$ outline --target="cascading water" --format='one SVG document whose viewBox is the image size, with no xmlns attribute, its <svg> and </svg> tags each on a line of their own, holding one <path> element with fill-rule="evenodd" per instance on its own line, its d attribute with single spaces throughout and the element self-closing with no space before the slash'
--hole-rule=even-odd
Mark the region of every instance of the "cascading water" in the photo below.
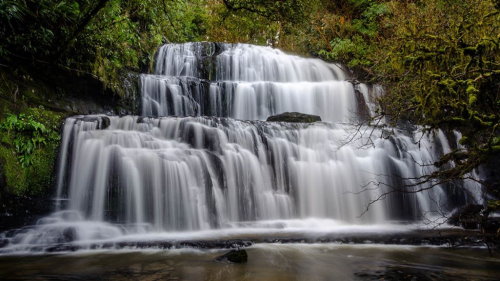
<svg viewBox="0 0 500 281">
<path fill-rule="evenodd" d="M 339 66 L 325 63 L 316 59 L 308 59 L 287 55 L 278 50 L 250 45 L 204 44 L 168 44 L 159 49 L 155 75 L 142 75 L 142 113 L 146 116 L 208 116 L 229 117 L 244 120 L 264 120 L 271 115 L 291 111 L 320 115 L 324 121 L 339 122 L 347 122 L 359 116 L 354 86 L 345 80 L 347 75 Z"/>
<path fill-rule="evenodd" d="M 163 45 L 157 54 L 155 73 L 141 75 L 142 99 L 142 116 L 75 116 L 67 119 L 64 128 L 57 181 L 58 212 L 40 222 L 40 226 L 19 232 L 11 243 L 23 245 L 59 243 L 69 236 L 74 240 L 106 239 L 128 233 L 200 230 L 270 225 L 308 225 L 312 218 L 340 221 L 350 224 L 368 224 L 383 223 L 393 220 L 416 221 L 429 212 L 446 212 L 458 203 L 471 199 L 465 193 L 467 183 L 457 183 L 458 187 L 440 185 L 421 193 L 389 193 L 386 199 L 373 204 L 366 213 L 360 216 L 371 201 L 434 170 L 432 163 L 452 149 L 443 131 L 424 135 L 418 131 L 411 132 L 394 129 L 392 135 L 379 128 L 360 127 L 356 124 L 375 110 L 374 98 L 382 93 L 381 88 L 347 82 L 349 75 L 338 66 L 317 60 L 291 56 L 271 48 L 239 44 L 189 43 Z M 261 121 L 271 115 L 292 111 L 320 115 L 324 122 L 309 124 L 274 123 Z M 358 130 L 367 130 L 371 133 L 351 138 Z"/>
</svg>

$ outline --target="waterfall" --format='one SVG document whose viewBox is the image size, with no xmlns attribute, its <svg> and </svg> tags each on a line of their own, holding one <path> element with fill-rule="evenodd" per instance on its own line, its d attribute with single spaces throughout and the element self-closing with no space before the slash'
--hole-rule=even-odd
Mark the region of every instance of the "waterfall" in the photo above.
<svg viewBox="0 0 500 281">
<path fill-rule="evenodd" d="M 64 236 L 68 224 L 78 225 L 75 235 L 81 239 L 96 239 L 124 233 L 149 232 L 192 231 L 238 227 L 276 221 L 305 222 L 311 218 L 340 221 L 349 224 L 373 224 L 394 221 L 416 222 L 427 214 L 446 212 L 472 198 L 465 191 L 475 188 L 472 183 L 459 182 L 437 186 L 419 193 L 398 193 L 393 191 L 416 182 L 417 178 L 435 171 L 433 162 L 459 144 L 439 129 L 427 135 L 420 131 L 360 126 L 359 122 L 376 112 L 376 98 L 383 94 L 381 87 L 350 83 L 350 74 L 339 66 L 318 60 L 289 55 L 273 48 L 240 44 L 204 43 L 166 44 L 160 48 L 156 57 L 155 73 L 141 75 L 142 111 L 139 116 L 75 116 L 67 119 L 64 128 L 57 177 L 58 212 L 41 222 L 45 226 L 49 224 L 57 225 L 57 233 Z M 323 121 L 309 124 L 265 122 L 268 116 L 289 111 L 319 115 Z M 40 242 L 40 235 L 23 234 L 24 243 Z M 433 182 L 421 186 L 409 187 L 409 191 L 430 187 Z M 88 223 L 84 230 L 80 230 L 84 222 Z"/>
<path fill-rule="evenodd" d="M 441 206 L 446 206 L 448 199 L 444 188 L 439 186 L 427 192 L 402 198 L 396 196 L 373 206 L 366 215 L 357 218 L 370 201 L 389 189 L 375 187 L 376 182 L 394 181 L 398 178 L 414 178 L 433 171 L 430 167 L 420 167 L 419 163 L 430 163 L 441 149 L 449 150 L 440 131 L 435 137 L 408 136 L 401 132 L 387 139 L 373 139 L 373 146 L 360 149 L 370 139 L 364 138 L 345 144 L 354 126 L 347 124 L 318 123 L 313 125 L 242 121 L 225 118 L 202 117 L 162 118 L 146 118 L 135 116 L 115 117 L 95 116 L 91 118 L 82 116 L 67 119 L 74 129 L 72 134 L 65 134 L 65 142 L 74 144 L 66 159 L 71 170 L 66 180 L 68 188 L 58 192 L 68 198 L 68 209 L 79 211 L 92 220 L 114 221 L 119 223 L 150 224 L 155 230 L 191 230 L 223 227 L 232 222 L 316 217 L 329 218 L 353 222 L 360 221 L 375 223 L 397 218 L 402 215 L 415 220 L 424 212 L 433 210 L 428 197 L 441 201 Z M 420 137 L 421 144 L 426 150 L 419 149 L 415 142 Z M 102 129 L 103 118 L 109 120 L 109 126 Z M 358 194 L 364 188 L 368 189 Z"/>
<path fill-rule="evenodd" d="M 325 63 L 317 59 L 308 59 L 289 55 L 274 49 L 242 44 L 231 45 L 227 44 L 189 43 L 187 44 L 171 44 L 161 47 L 157 57 L 157 63 L 154 75 L 147 74 L 141 75 L 142 93 L 142 115 L 147 116 L 206 116 L 229 117 L 242 120 L 265 120 L 268 116 L 286 112 L 299 112 L 320 115 L 324 121 L 339 122 L 349 122 L 357 119 L 360 114 L 358 103 L 363 101 L 357 100 L 354 85 L 344 80 L 349 76 L 337 65 Z"/>
</svg>

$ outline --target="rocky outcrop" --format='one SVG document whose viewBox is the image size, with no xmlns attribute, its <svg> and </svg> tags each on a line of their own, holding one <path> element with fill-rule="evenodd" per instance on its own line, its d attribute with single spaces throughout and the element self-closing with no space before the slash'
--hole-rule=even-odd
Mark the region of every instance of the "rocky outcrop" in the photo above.
<svg viewBox="0 0 500 281">
<path fill-rule="evenodd" d="M 57 111 L 65 111 L 72 115 L 77 114 L 137 114 L 139 111 L 139 106 L 140 100 L 139 93 L 138 74 L 126 72 L 124 72 L 120 78 L 122 83 L 119 88 L 113 90 L 106 88 L 102 82 L 92 77 L 61 74 L 55 74 L 47 78 L 40 87 L 33 89 L 35 94 L 38 90 L 38 97 L 32 97 L 30 102 L 42 105 L 49 109 Z"/>
<path fill-rule="evenodd" d="M 311 115 L 302 113 L 294 112 L 286 112 L 284 113 L 268 117 L 266 121 L 271 122 L 280 122 L 299 123 L 311 123 L 321 121 L 321 117 L 316 115 Z"/>
<path fill-rule="evenodd" d="M 455 211 L 448 221 L 450 224 L 460 226 L 466 229 L 479 229 L 482 223 L 483 217 L 482 215 L 483 207 L 482 205 L 477 205 L 469 204 Z"/>
<path fill-rule="evenodd" d="M 39 196 L 23 196 L 11 194 L 2 189 L 0 196 L 0 232 L 10 229 L 24 226 L 33 223 L 38 219 L 49 213 L 49 212 L 53 210 L 53 202 L 50 198 L 50 194 Z"/>
<path fill-rule="evenodd" d="M 111 122 L 110 118 L 106 116 L 85 116 L 81 118 L 82 121 L 87 122 L 93 122 L 97 123 L 97 129 L 101 130 L 105 129 L 109 127 Z"/>
</svg>

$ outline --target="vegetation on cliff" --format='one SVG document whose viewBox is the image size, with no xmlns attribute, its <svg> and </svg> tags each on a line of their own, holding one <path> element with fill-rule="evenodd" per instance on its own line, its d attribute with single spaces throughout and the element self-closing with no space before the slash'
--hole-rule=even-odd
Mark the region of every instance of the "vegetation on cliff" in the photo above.
<svg viewBox="0 0 500 281">
<path fill-rule="evenodd" d="M 385 86 L 386 94 L 380 99 L 381 107 L 380 116 L 388 116 L 393 124 L 404 121 L 422 125 L 429 130 L 440 128 L 460 131 L 462 135 L 460 142 L 465 148 L 457 148 L 434 165 L 445 168 L 418 181 L 448 182 L 460 178 L 465 178 L 473 169 L 498 157 L 500 150 L 499 124 L 500 120 L 500 2 L 476 0 L 465 1 L 445 0 L 423 1 L 353 1 L 347 2 L 356 3 L 359 10 L 351 14 L 351 18 L 343 23 L 336 22 L 332 27 L 337 34 L 330 42 L 329 48 L 319 51 L 320 55 L 328 59 L 341 61 L 365 74 L 365 77 Z M 499 196 L 498 182 L 483 183 Z"/>
</svg>

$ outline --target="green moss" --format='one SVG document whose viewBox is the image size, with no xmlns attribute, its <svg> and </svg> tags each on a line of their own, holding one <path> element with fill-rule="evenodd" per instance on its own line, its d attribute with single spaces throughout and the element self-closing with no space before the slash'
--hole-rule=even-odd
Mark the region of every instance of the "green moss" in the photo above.
<svg viewBox="0 0 500 281">
<path fill-rule="evenodd" d="M 24 193 L 27 189 L 26 176 L 26 169 L 23 168 L 17 158 L 15 150 L 11 148 L 7 147 L 2 144 L 0 147 L 0 157 L 3 163 L 3 168 L 6 180 L 7 188 L 7 192 L 19 195 Z"/>
<path fill-rule="evenodd" d="M 4 145 L 0 146 L 0 157 L 2 160 L 7 186 L 7 192 L 17 195 L 41 195 L 48 192 L 53 183 L 53 174 L 57 151 L 57 143 L 53 143 L 41 149 L 35 150 L 32 157 L 32 164 L 28 167 L 23 167 L 17 157 L 15 150 Z"/>
<path fill-rule="evenodd" d="M 466 145 L 470 143 L 470 139 L 467 137 L 463 136 L 459 141 L 460 144 L 462 145 Z"/>
<path fill-rule="evenodd" d="M 498 210 L 500 210 L 500 200 L 488 200 L 487 203 L 488 208 L 493 211 Z"/>
<path fill-rule="evenodd" d="M 32 165 L 26 169 L 26 185 L 23 193 L 32 195 L 39 194 L 44 194 L 52 186 L 53 182 L 53 176 L 54 168 L 56 163 L 57 147 L 57 143 L 51 143 L 42 149 L 36 150 L 33 154 Z"/>
<path fill-rule="evenodd" d="M 47 193 L 53 183 L 53 173 L 57 155 L 57 150 L 59 143 L 59 134 L 58 129 L 63 118 L 62 114 L 51 111 L 40 106 L 35 108 L 26 108 L 22 112 L 25 116 L 29 116 L 29 119 L 44 125 L 47 130 L 44 134 L 44 141 L 40 143 L 27 155 L 20 155 L 19 150 L 15 148 L 19 138 L 16 139 L 16 133 L 3 130 L 0 140 L 0 161 L 5 177 L 7 186 L 5 191 L 18 195 L 42 195 Z M 20 161 L 28 156 L 30 161 Z"/>
</svg>

